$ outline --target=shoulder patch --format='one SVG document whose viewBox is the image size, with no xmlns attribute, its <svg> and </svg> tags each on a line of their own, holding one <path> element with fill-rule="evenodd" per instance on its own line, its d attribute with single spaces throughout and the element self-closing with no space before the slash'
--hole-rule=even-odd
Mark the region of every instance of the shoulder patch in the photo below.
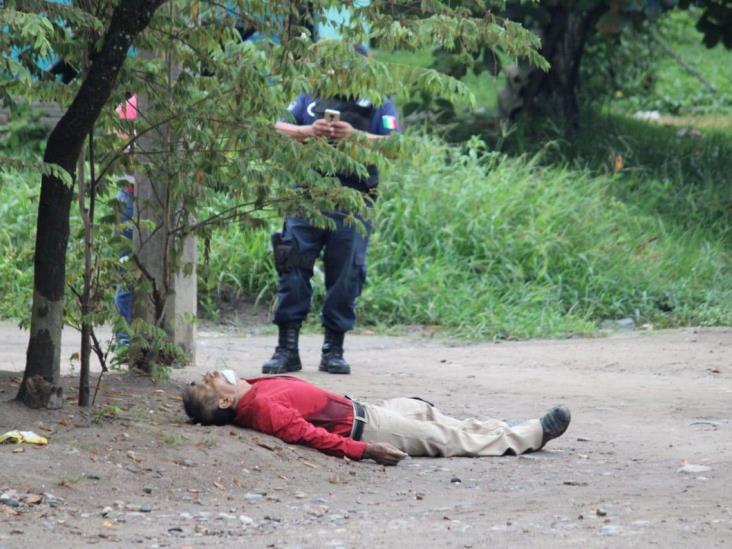
<svg viewBox="0 0 732 549">
<path fill-rule="evenodd" d="M 398 130 L 398 122 L 395 116 L 389 115 L 383 115 L 381 118 L 382 126 L 384 129 L 391 130 Z"/>
</svg>

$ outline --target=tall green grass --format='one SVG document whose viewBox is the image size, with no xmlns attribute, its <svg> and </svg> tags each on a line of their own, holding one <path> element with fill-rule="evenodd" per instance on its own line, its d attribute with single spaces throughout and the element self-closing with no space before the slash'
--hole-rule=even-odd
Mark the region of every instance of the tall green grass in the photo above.
<svg viewBox="0 0 732 549">
<path fill-rule="evenodd" d="M 470 338 L 519 338 L 593 332 L 601 320 L 628 317 L 660 326 L 731 324 L 732 320 L 732 259 L 720 232 L 703 224 L 693 228 L 675 224 L 644 204 L 621 200 L 618 195 L 627 192 L 625 175 L 594 175 L 588 170 L 543 165 L 552 148 L 538 155 L 515 158 L 485 153 L 476 143 L 464 149 L 451 147 L 436 138 L 420 137 L 410 154 L 400 158 L 384 178 L 368 260 L 369 283 L 358 305 L 359 325 L 435 324 L 457 335 Z M 207 273 L 243 295 L 257 295 L 262 303 L 271 304 L 275 289 L 268 244 L 268 230 L 228 228 L 213 239 Z M 316 268 L 313 311 L 318 311 L 323 297 L 321 272 Z M 662 200 L 666 190 L 660 183 L 645 190 L 647 200 Z M 694 193 L 687 194 L 687 208 L 694 208 Z"/>
<path fill-rule="evenodd" d="M 569 165 L 579 169 L 585 168 L 596 174 L 612 174 L 615 168 L 614 161 L 617 157 L 622 159 L 622 169 L 615 177 L 613 195 L 649 215 L 661 216 L 667 223 L 687 231 L 706 229 L 717 238 L 732 243 L 732 174 L 729 169 L 729 159 L 732 155 L 732 131 L 702 128 L 699 133 L 689 133 L 689 127 L 669 126 L 641 121 L 617 114 L 587 111 L 582 114 L 581 124 L 577 133 L 569 138 L 562 137 L 552 128 L 539 129 L 525 124 L 504 142 L 504 149 L 512 155 L 532 155 L 543 149 L 542 163 L 548 165 Z"/>
<path fill-rule="evenodd" d="M 569 162 L 555 167 L 544 165 L 555 150 L 512 158 L 485 152 L 478 141 L 457 149 L 435 138 L 415 136 L 415 145 L 384 175 L 369 258 L 369 282 L 358 306 L 359 325 L 435 324 L 456 335 L 472 338 L 518 338 L 592 332 L 600 321 L 628 316 L 660 326 L 732 324 L 732 259 L 722 218 L 714 219 L 707 210 L 696 210 L 699 193 L 680 193 L 672 198 L 679 217 L 696 212 L 698 223 L 677 222 L 669 212 L 651 206 L 669 197 L 668 185 L 645 174 L 645 179 L 623 174 L 593 175 L 589 170 L 573 168 Z M 272 305 L 275 283 L 268 235 L 280 222 L 272 218 L 271 228 L 244 228 L 233 224 L 212 233 L 207 263 L 203 261 L 205 241 L 200 239 L 199 287 L 204 313 L 215 318 L 222 297 L 256 299 L 264 306 Z M 32 285 L 32 256 L 37 186 L 35 178 L 11 177 L 0 190 L 0 316 L 19 319 L 28 315 Z M 313 311 L 322 303 L 322 274 L 315 275 L 316 294 Z"/>
<path fill-rule="evenodd" d="M 8 318 L 19 319 L 30 318 L 33 282 L 32 271 L 33 255 L 35 240 L 35 225 L 37 213 L 38 181 L 19 174 L 1 173 L 2 181 L 0 185 L 0 318 Z"/>
<path fill-rule="evenodd" d="M 591 331 L 599 320 L 628 316 L 662 325 L 729 323 L 732 319 L 732 259 L 716 234 L 701 227 L 690 232 L 615 198 L 615 187 L 621 184 L 617 176 L 592 177 L 588 171 L 540 167 L 537 158 L 480 157 L 474 150 L 464 154 L 429 140 L 385 185 L 370 262 L 371 283 L 361 303 L 361 319 L 367 322 L 440 324 L 468 336 L 505 336 L 526 337 Z"/>
<path fill-rule="evenodd" d="M 277 221 L 273 220 L 270 229 L 255 228 L 233 224 L 222 230 L 213 231 L 208 241 L 199 239 L 199 257 L 203 258 L 198 270 L 198 282 L 200 313 L 205 317 L 215 319 L 218 315 L 222 304 L 231 303 L 235 305 L 241 300 L 252 301 L 263 306 L 268 306 L 276 291 L 276 277 L 270 244 L 270 233 L 276 230 Z"/>
<path fill-rule="evenodd" d="M 602 115 L 586 112 L 579 132 L 571 139 L 517 129 L 502 146 L 511 156 L 488 152 L 478 139 L 453 147 L 434 137 L 413 135 L 413 145 L 383 176 L 369 258 L 369 282 L 358 304 L 359 325 L 394 326 L 409 324 L 435 324 L 456 335 L 472 338 L 518 338 L 592 332 L 602 320 L 629 316 L 659 326 L 732 324 L 732 180 L 727 163 L 732 151 L 730 132 L 703 130 L 701 136 L 677 135 L 678 128 L 649 124 L 616 115 Z M 262 229 L 231 224 L 200 240 L 199 291 L 202 315 L 216 319 L 224 302 L 247 298 L 267 307 L 273 303 L 276 283 L 268 236 L 282 221 L 270 216 L 270 226 Z M 32 292 L 32 260 L 39 177 L 4 173 L 0 190 L 0 318 L 28 319 Z M 323 273 L 316 267 L 313 312 L 318 311 L 323 299 Z M 613 172 L 613 158 L 623 157 L 623 170 Z M 71 279 L 79 262 L 69 260 Z"/>
</svg>

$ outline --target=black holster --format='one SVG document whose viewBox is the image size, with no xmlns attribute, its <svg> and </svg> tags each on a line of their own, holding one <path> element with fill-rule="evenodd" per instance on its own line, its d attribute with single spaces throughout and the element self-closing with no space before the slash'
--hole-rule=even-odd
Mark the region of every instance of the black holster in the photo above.
<svg viewBox="0 0 732 549">
<path fill-rule="evenodd" d="M 312 270 L 316 257 L 310 255 L 306 256 L 301 255 L 295 243 L 285 238 L 282 232 L 272 233 L 271 240 L 274 256 L 274 263 L 276 271 L 280 275 L 287 273 L 296 268 L 302 268 Z"/>
</svg>

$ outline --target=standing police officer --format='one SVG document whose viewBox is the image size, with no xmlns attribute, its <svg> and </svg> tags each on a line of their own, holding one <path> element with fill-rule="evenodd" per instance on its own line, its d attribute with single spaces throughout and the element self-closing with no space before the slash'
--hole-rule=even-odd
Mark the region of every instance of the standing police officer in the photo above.
<svg viewBox="0 0 732 549">
<path fill-rule="evenodd" d="M 352 329 L 355 321 L 355 301 L 360 294 L 366 278 L 366 256 L 370 226 L 366 224 L 367 235 L 363 235 L 352 225 L 345 223 L 345 213 L 333 212 L 325 214 L 334 221 L 335 229 L 318 228 L 301 217 L 288 217 L 285 221 L 283 232 L 273 236 L 275 263 L 279 276 L 279 280 L 274 320 L 279 330 L 278 344 L 272 358 L 263 365 L 262 373 L 275 374 L 297 371 L 302 368 L 298 347 L 299 330 L 309 311 L 312 292 L 311 279 L 316 259 L 324 249 L 324 260 L 326 293 L 321 316 L 325 334 L 319 370 L 336 374 L 350 374 L 350 367 L 343 357 L 344 333 Z M 365 99 L 338 97 L 323 99 L 304 94 L 297 97 L 288 109 L 294 118 L 295 124 L 279 121 L 275 125 L 276 131 L 299 141 L 314 137 L 324 137 L 334 141 L 347 139 L 355 132 L 359 132 L 369 139 L 383 138 L 398 129 L 397 110 L 390 100 L 377 107 Z M 369 165 L 367 178 L 360 178 L 354 174 L 336 174 L 342 184 L 365 193 L 372 191 L 378 184 L 378 173 L 375 167 Z M 339 120 L 327 121 L 324 117 L 326 110 L 339 111 Z M 360 47 L 356 50 L 365 55 L 365 48 Z"/>
</svg>

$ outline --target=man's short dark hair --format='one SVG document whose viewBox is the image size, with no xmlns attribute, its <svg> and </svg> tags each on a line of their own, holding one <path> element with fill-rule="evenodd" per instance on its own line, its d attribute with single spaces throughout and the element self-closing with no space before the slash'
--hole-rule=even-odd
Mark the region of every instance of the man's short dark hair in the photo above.
<svg viewBox="0 0 732 549">
<path fill-rule="evenodd" d="M 199 423 L 203 425 L 226 425 L 232 423 L 236 415 L 236 410 L 232 407 L 221 409 L 218 404 L 220 399 L 215 393 L 209 393 L 202 397 L 193 385 L 189 385 L 184 388 L 181 395 L 186 414 L 192 419 L 194 423 Z"/>
</svg>

